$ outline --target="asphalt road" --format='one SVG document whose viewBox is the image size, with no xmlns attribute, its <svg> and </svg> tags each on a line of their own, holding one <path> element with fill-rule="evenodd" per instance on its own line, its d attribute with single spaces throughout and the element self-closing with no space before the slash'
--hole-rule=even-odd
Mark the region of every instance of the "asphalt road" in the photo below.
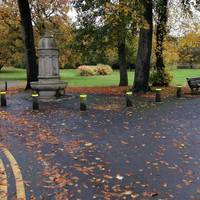
<svg viewBox="0 0 200 200">
<path fill-rule="evenodd" d="M 87 112 L 79 112 L 79 100 L 77 96 L 65 101 L 53 103 L 40 103 L 40 112 L 32 111 L 32 105 L 28 95 L 23 93 L 8 96 L 8 108 L 0 108 L 0 159 L 4 165 L 0 165 L 0 197 L 7 197 L 11 199 L 18 197 L 29 199 L 58 199 L 87 200 L 94 199 L 103 200 L 111 199 L 115 200 L 126 199 L 151 199 L 200 200 L 200 98 L 169 99 L 162 103 L 156 104 L 144 99 L 134 99 L 134 108 L 125 108 L 124 97 L 96 95 L 89 95 L 88 99 L 89 108 Z M 3 194 L 7 189 L 7 194 Z"/>
</svg>

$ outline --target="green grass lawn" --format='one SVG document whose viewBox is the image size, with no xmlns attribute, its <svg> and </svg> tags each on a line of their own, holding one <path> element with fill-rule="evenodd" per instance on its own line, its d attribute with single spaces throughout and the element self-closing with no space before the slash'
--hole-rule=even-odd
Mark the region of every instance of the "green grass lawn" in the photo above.
<svg viewBox="0 0 200 200">
<path fill-rule="evenodd" d="M 114 71 L 111 75 L 107 76 L 100 76 L 86 77 L 82 77 L 77 74 L 75 70 L 71 70 L 71 69 L 68 70 L 64 69 L 66 70 L 61 70 L 61 79 L 69 83 L 67 84 L 70 86 L 78 86 L 82 87 L 93 86 L 117 86 L 119 82 L 119 73 L 118 71 Z M 171 70 L 174 78 L 171 84 L 174 85 L 180 84 L 185 85 L 186 83 L 186 78 L 189 77 L 195 77 L 200 76 L 200 69 L 179 69 L 175 70 Z M 8 68 L 6 69 L 2 69 L 2 71 L 0 71 L 0 81 L 9 80 L 15 81 L 16 80 L 25 81 L 26 79 L 26 74 L 25 70 L 21 69 Z M 130 72 L 128 73 L 129 79 L 129 84 L 132 85 L 133 80 L 134 72 Z"/>
</svg>

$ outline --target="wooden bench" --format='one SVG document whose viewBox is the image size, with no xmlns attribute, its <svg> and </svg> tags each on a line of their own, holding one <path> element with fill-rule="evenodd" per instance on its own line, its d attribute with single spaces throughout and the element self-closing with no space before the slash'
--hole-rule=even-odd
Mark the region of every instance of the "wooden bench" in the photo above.
<svg viewBox="0 0 200 200">
<path fill-rule="evenodd" d="M 199 92 L 198 91 L 200 87 L 200 77 L 196 77 L 194 78 L 187 78 L 187 81 L 190 88 L 193 93 L 194 91 L 195 88 L 195 92 Z"/>
</svg>

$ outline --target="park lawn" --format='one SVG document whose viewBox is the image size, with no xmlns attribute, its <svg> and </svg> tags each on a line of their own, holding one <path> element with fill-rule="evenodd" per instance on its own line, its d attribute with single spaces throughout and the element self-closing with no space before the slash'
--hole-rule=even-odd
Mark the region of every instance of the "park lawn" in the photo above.
<svg viewBox="0 0 200 200">
<path fill-rule="evenodd" d="M 62 80 L 67 81 L 70 87 L 71 86 L 85 87 L 93 86 L 98 87 L 103 86 L 101 87 L 108 86 L 117 86 L 119 83 L 119 73 L 118 71 L 114 71 L 111 75 L 103 76 L 97 76 L 83 77 L 78 75 L 75 70 L 61 70 L 61 76 Z M 129 72 L 128 74 L 129 80 L 129 81 L 130 86 L 133 82 L 133 80 L 134 72 Z"/>
<path fill-rule="evenodd" d="M 69 69 L 62 69 L 61 72 L 61 79 L 67 82 L 68 82 L 68 86 L 86 87 L 111 86 L 117 86 L 119 82 L 119 73 L 118 71 L 114 71 L 111 75 L 105 76 L 82 77 L 77 74 L 75 70 Z M 173 77 L 172 85 L 176 85 L 178 84 L 185 85 L 186 83 L 186 78 L 189 77 L 195 77 L 200 76 L 200 69 L 175 69 L 177 70 L 172 70 Z M 8 68 L 6 69 L 2 69 L 0 72 L 0 81 L 8 80 L 17 81 L 25 81 L 26 79 L 26 73 L 24 69 L 20 69 Z M 133 82 L 134 72 L 128 72 L 129 81 L 129 85 L 132 85 Z"/>
<path fill-rule="evenodd" d="M 15 81 L 20 80 L 26 80 L 26 71 L 24 69 L 8 68 L 3 68 L 0 72 L 0 81 L 5 80 L 12 80 L 14 81 L 17 80 Z"/>
</svg>

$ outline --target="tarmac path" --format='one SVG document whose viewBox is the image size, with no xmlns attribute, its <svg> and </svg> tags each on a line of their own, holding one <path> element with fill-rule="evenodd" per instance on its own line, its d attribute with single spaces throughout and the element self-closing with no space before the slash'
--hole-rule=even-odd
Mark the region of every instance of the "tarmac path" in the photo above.
<svg viewBox="0 0 200 200">
<path fill-rule="evenodd" d="M 24 93 L 8 96 L 8 108 L 0 108 L 0 199 L 57 199 L 88 200 L 93 199 L 104 200 L 136 199 L 140 200 L 153 199 L 165 200 L 169 199 L 182 200 L 200 200 L 200 98 L 194 98 L 170 99 L 160 104 L 156 104 L 146 100 L 134 99 L 134 107 L 128 109 L 124 107 L 124 97 L 97 95 L 89 95 L 89 108 L 87 112 L 79 112 L 79 100 L 77 96 L 66 101 L 53 103 L 40 103 L 40 111 L 32 111 L 31 102 Z"/>
</svg>

